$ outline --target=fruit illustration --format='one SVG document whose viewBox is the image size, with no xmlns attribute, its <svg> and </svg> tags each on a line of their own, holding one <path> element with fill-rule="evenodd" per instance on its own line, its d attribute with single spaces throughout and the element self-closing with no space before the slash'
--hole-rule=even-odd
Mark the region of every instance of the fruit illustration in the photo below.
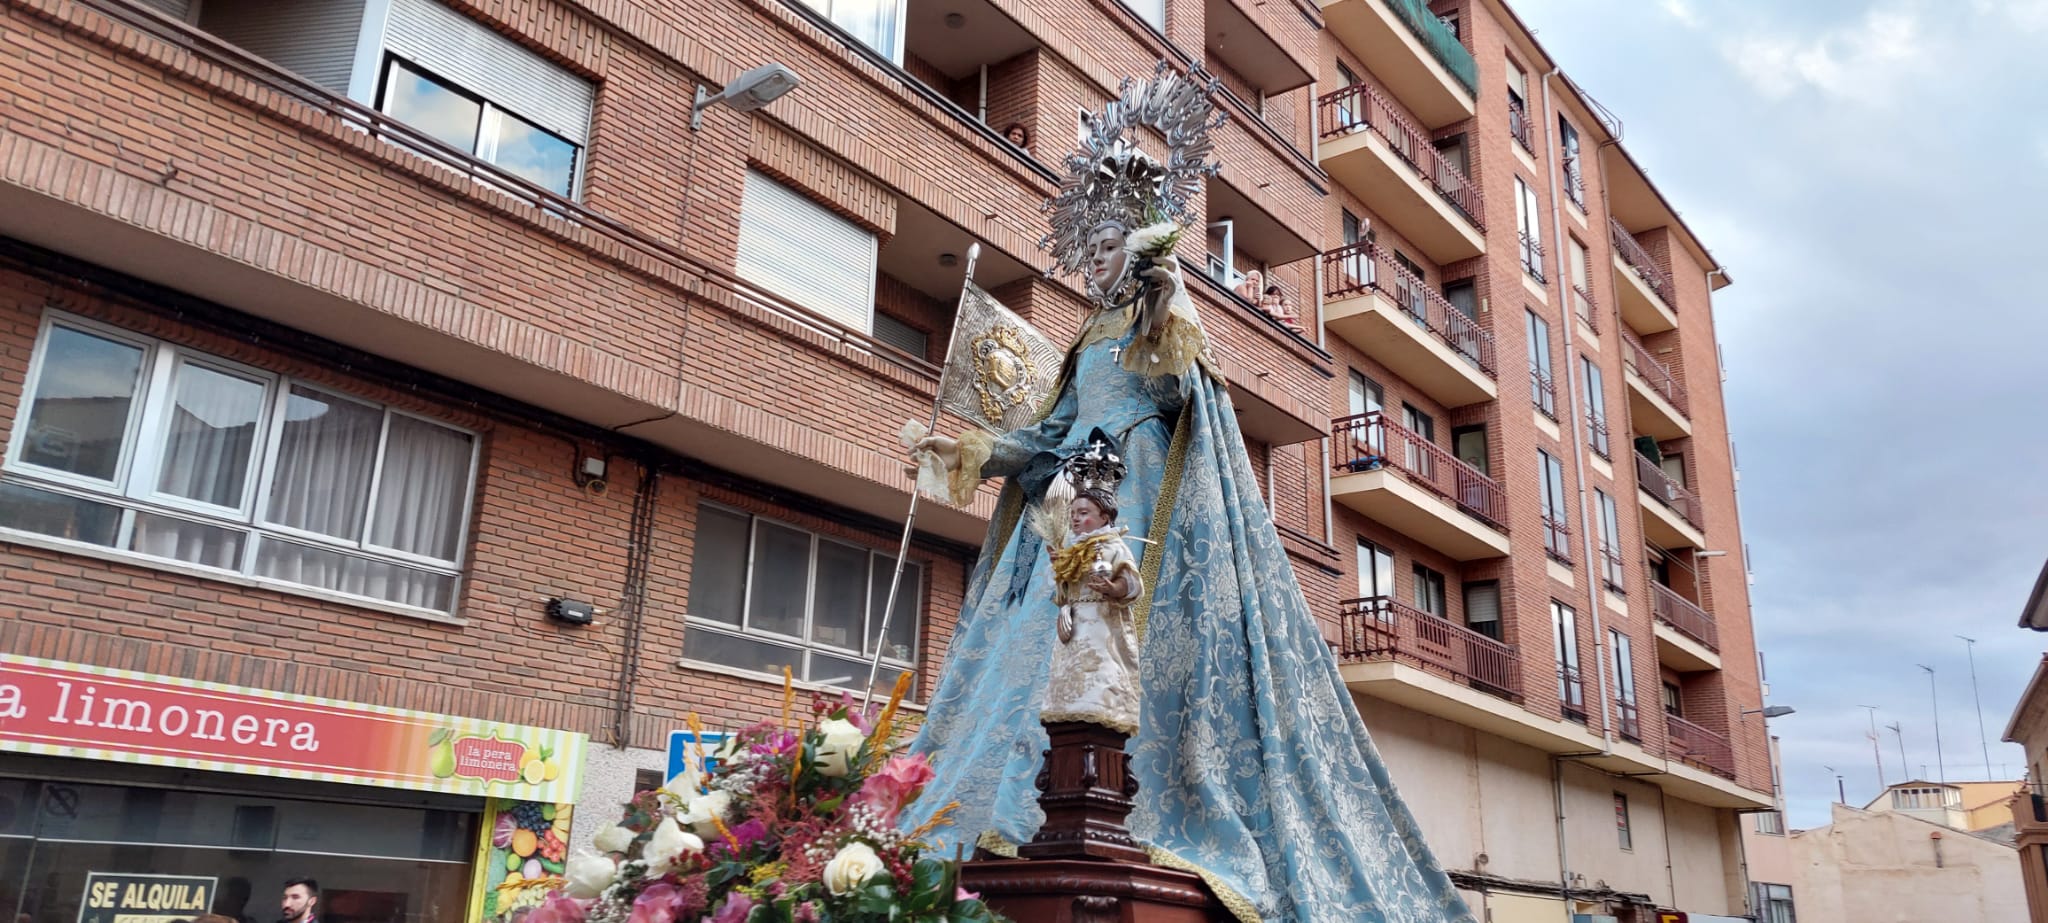
<svg viewBox="0 0 2048 923">
<path fill-rule="evenodd" d="M 523 859 L 532 856 L 538 848 L 538 840 L 533 831 L 522 828 L 516 831 L 512 838 L 511 848 L 514 854 Z"/>
<path fill-rule="evenodd" d="M 537 859 L 528 859 L 523 863 L 520 874 L 526 879 L 533 879 L 541 877 L 544 873 L 541 861 Z"/>
<path fill-rule="evenodd" d="M 546 835 L 540 839 L 539 855 L 544 859 L 559 863 L 565 859 L 566 853 L 566 843 L 561 833 L 551 828 Z"/>
<path fill-rule="evenodd" d="M 543 775 L 544 781 L 555 781 L 560 777 L 561 768 L 558 760 L 552 759 L 548 759 L 543 762 L 544 771 Z"/>
<path fill-rule="evenodd" d="M 522 778 L 530 784 L 540 784 L 545 781 L 545 768 L 542 761 L 538 759 L 531 759 L 524 764 L 521 771 Z"/>
<path fill-rule="evenodd" d="M 509 886 L 518 884 L 526 879 L 520 871 L 512 871 L 507 873 L 505 880 L 502 886 Z"/>
<path fill-rule="evenodd" d="M 507 855 L 505 864 L 508 871 L 515 871 L 520 868 L 522 861 L 521 857 L 515 855 Z"/>
<path fill-rule="evenodd" d="M 497 817 L 493 828 L 492 845 L 498 848 L 506 848 L 510 846 L 515 832 L 519 827 L 511 815 L 500 813 Z"/>
<path fill-rule="evenodd" d="M 454 730 L 448 728 L 438 728 L 430 735 L 428 742 L 432 751 L 429 766 L 430 771 L 436 778 L 447 779 L 453 776 L 457 767 L 453 747 Z"/>
</svg>

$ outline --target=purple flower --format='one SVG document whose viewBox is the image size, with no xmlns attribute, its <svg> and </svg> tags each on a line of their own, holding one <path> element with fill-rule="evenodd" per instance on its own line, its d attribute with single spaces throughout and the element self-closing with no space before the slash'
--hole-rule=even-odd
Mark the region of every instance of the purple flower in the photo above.
<svg viewBox="0 0 2048 923">
<path fill-rule="evenodd" d="M 734 891 L 728 899 L 709 919 L 706 923 L 743 923 L 756 905 L 754 901 L 744 893 Z"/>
<path fill-rule="evenodd" d="M 633 903 L 628 923 L 672 923 L 676 920 L 678 899 L 681 895 L 681 890 L 665 881 L 647 887 Z"/>
</svg>

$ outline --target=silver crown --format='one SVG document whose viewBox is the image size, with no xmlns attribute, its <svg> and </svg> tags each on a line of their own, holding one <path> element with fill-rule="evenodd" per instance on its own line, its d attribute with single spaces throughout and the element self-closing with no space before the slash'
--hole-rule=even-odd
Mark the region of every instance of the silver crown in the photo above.
<svg viewBox="0 0 2048 923">
<path fill-rule="evenodd" d="M 1095 494 L 1105 495 L 1113 500 L 1121 481 L 1127 474 L 1126 466 L 1112 444 L 1104 440 L 1098 439 L 1091 442 L 1083 452 L 1069 458 L 1064 465 L 1068 478 L 1080 496 Z"/>
</svg>

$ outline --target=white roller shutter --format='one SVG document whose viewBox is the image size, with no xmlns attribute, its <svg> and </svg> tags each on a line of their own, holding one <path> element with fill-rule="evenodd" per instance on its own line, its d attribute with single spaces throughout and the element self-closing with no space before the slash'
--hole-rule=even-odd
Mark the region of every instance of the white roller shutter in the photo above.
<svg viewBox="0 0 2048 923">
<path fill-rule="evenodd" d="M 204 0 L 198 25 L 214 34 L 338 94 L 348 93 L 364 11 L 364 0 Z"/>
<path fill-rule="evenodd" d="M 491 101 L 490 102 L 580 146 L 586 146 L 595 89 L 588 81 L 546 60 L 474 20 L 430 0 L 393 0 L 384 40 L 386 50 Z"/>
<path fill-rule="evenodd" d="M 871 333 L 878 241 L 871 233 L 760 172 L 749 170 L 744 183 L 736 272 L 742 278 L 861 333 Z"/>
<path fill-rule="evenodd" d="M 155 9 L 175 19 L 182 21 L 188 21 L 191 5 L 190 0 L 141 0 L 142 5 Z"/>
</svg>

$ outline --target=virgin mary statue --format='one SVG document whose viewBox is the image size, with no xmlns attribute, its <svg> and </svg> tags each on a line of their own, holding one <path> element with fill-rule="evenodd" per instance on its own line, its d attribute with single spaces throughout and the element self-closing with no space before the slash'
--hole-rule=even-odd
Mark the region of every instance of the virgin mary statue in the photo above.
<svg viewBox="0 0 2048 923">
<path fill-rule="evenodd" d="M 1170 250 L 1204 172 L 1210 111 L 1203 89 L 1172 73 L 1132 86 L 1094 122 L 1091 141 L 1068 160 L 1068 179 L 1054 205 L 1052 246 L 1066 267 L 1084 273 L 1091 299 L 1080 333 L 1066 356 L 1060 387 L 1038 423 L 995 436 L 979 431 L 920 442 L 950 473 L 955 502 L 966 502 L 982 478 L 1005 479 L 997 512 L 969 584 L 943 672 L 915 746 L 932 754 L 938 775 L 903 822 L 918 825 L 940 804 L 959 803 L 946 842 L 1012 854 L 1043 822 L 1034 782 L 1049 738 L 1040 721 L 1057 621 L 1055 582 L 1044 541 L 1019 513 L 1045 489 L 1042 459 L 1074 456 L 1097 428 L 1120 441 L 1127 472 L 1115 495 L 1140 565 L 1143 591 L 1130 607 L 1140 640 L 1140 721 L 1126 748 L 1140 789 L 1129 826 L 1155 862 L 1200 873 L 1232 913 L 1243 921 L 1471 921 L 1467 907 L 1429 851 L 1369 737 L 1293 574 L 1256 484 L 1226 389 L 1207 357 L 1207 344 Z M 1164 163 L 1144 155 L 1122 134 L 1143 124 L 1169 141 Z"/>
</svg>

